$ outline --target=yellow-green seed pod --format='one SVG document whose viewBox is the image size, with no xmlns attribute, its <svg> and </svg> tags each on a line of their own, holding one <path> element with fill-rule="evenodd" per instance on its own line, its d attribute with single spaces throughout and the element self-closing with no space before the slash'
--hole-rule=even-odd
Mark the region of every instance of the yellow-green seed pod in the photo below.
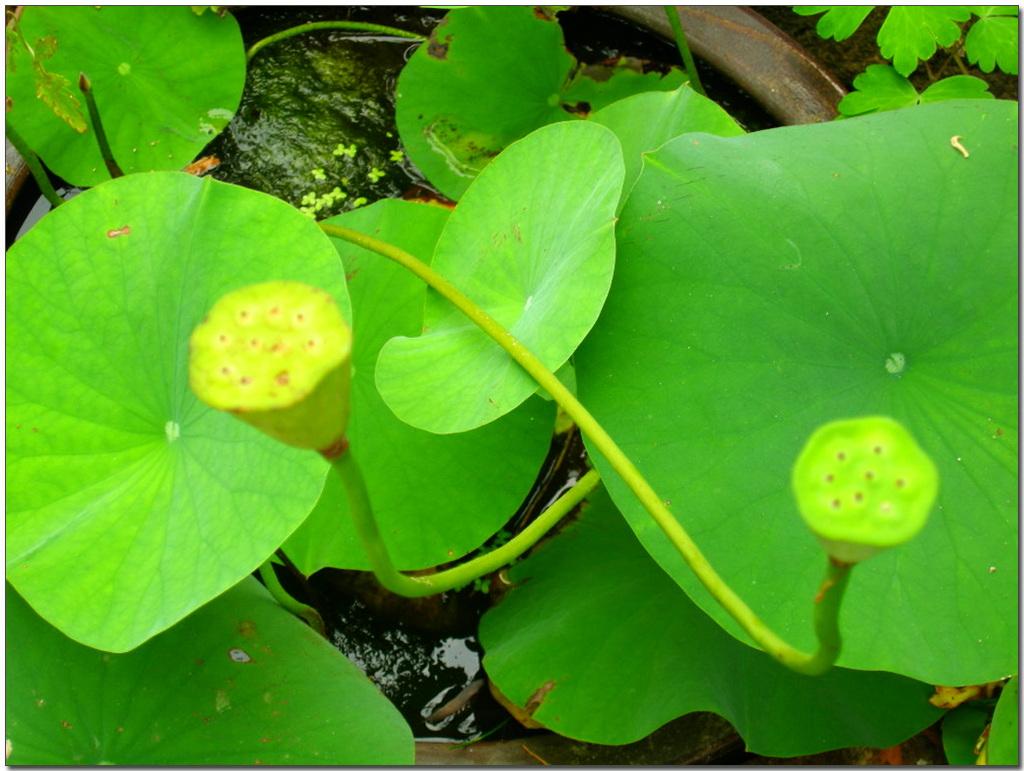
<svg viewBox="0 0 1024 771">
<path fill-rule="evenodd" d="M 792 481 L 801 515 L 834 561 L 855 564 L 885 548 L 905 543 L 923 528 L 937 496 L 938 472 L 933 462 L 901 424 L 887 417 L 865 417 L 828 423 L 815 431 L 799 456 L 794 467 Z"/>
<path fill-rule="evenodd" d="M 351 332 L 333 298 L 324 291 L 297 282 L 277 281 L 240 288 L 222 297 L 193 332 L 190 341 L 189 379 L 192 390 L 203 402 L 216 409 L 227 411 L 285 444 L 304 449 L 323 450 L 343 440 L 348 421 L 352 340 Z"/>
</svg>

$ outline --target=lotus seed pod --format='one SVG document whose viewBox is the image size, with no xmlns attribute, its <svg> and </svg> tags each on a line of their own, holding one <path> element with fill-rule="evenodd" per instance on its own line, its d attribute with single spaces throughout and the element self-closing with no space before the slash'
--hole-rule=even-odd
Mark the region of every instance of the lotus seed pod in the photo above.
<svg viewBox="0 0 1024 771">
<path fill-rule="evenodd" d="M 330 294 L 297 282 L 277 281 L 241 288 L 222 297 L 193 332 L 190 341 L 189 379 L 194 393 L 207 405 L 233 414 L 276 439 L 296 448 L 319 450 L 327 448 L 342 440 L 348 423 L 352 334 Z"/>
<path fill-rule="evenodd" d="M 938 493 L 938 472 L 932 461 L 900 423 L 885 417 L 865 417 L 828 423 L 815 431 L 797 459 L 793 472 L 793 485 L 801 515 L 834 561 L 855 564 L 883 549 L 905 543 L 923 528 Z"/>
</svg>

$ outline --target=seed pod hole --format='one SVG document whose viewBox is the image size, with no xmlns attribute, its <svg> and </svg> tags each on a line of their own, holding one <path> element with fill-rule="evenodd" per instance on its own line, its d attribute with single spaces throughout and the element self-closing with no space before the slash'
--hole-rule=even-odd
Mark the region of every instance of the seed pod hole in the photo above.
<svg viewBox="0 0 1024 771">
<path fill-rule="evenodd" d="M 832 558 L 844 562 L 857 562 L 880 550 L 904 543 L 923 528 L 938 491 L 938 473 L 933 463 L 901 424 L 885 416 L 870 416 L 826 423 L 811 436 L 794 465 L 793 485 L 802 516 Z"/>
<path fill-rule="evenodd" d="M 288 372 L 284 371 L 276 375 L 275 382 L 278 384 L 283 386 L 289 384 L 289 376 Z"/>
<path fill-rule="evenodd" d="M 251 385 L 253 378 L 246 376 L 242 376 L 239 381 L 240 385 L 244 386 Z"/>
</svg>

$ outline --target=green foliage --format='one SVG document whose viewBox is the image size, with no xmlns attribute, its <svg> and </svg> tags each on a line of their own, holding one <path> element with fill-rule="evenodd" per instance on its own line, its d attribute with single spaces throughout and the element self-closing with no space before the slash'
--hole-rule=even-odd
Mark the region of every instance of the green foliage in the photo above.
<svg viewBox="0 0 1024 771">
<path fill-rule="evenodd" d="M 8 349 L 7 408 L 7 576 L 42 616 L 79 642 L 110 651 L 130 650 L 236 583 L 265 560 L 310 512 L 323 487 L 326 465 L 312 453 L 286 449 L 233 418 L 203 406 L 188 388 L 188 339 L 192 329 L 224 292 L 257 281 L 284 278 L 317 285 L 335 297 L 349 316 L 344 277 L 329 239 L 305 216 L 280 201 L 252 191 L 173 172 L 126 176 L 90 190 L 54 210 L 9 250 L 6 265 Z"/>
<path fill-rule="evenodd" d="M 109 654 L 75 643 L 39 617 L 8 584 L 6 591 L 7 670 L 6 689 L 6 732 L 10 765 L 66 765 L 225 766 L 261 763 L 297 765 L 350 765 L 411 763 L 413 755 L 410 730 L 394 707 L 346 657 L 273 601 L 254 579 L 248 578 L 173 627 L 129 653 Z"/>
<path fill-rule="evenodd" d="M 488 675 L 504 694 L 523 707 L 537 703 L 531 717 L 554 730 L 582 741 L 615 744 L 637 741 L 667 721 L 692 711 L 713 711 L 727 718 L 740 732 L 751 752 L 776 756 L 804 754 L 857 743 L 867 736 L 883 747 L 898 743 L 935 721 L 940 712 L 928 703 L 929 686 L 887 673 L 837 669 L 817 678 L 788 671 L 765 654 L 732 638 L 677 589 L 677 585 L 650 560 L 604 492 L 595 495 L 578 522 L 554 542 L 511 569 L 512 591 L 483 617 L 480 630 Z"/>
<path fill-rule="evenodd" d="M 613 130 L 621 143 L 626 172 L 621 201 L 627 198 L 641 172 L 643 153 L 655 149 L 668 140 L 685 133 L 700 132 L 723 136 L 743 135 L 743 130 L 721 107 L 686 86 L 669 92 L 648 92 L 615 102 L 595 112 L 590 120 Z M 636 115 L 644 115 L 646 120 L 636 121 Z"/>
<path fill-rule="evenodd" d="M 756 750 L 787 756 L 850 744 L 893 745 L 935 720 L 927 682 L 983 682 L 1016 667 L 1017 481 L 1016 106 L 963 100 L 831 124 L 770 130 L 746 136 L 721 109 L 674 81 L 615 66 L 606 89 L 582 77 L 554 24 L 527 8 L 454 10 L 413 57 L 397 86 L 403 145 L 435 185 L 462 199 L 456 211 L 386 200 L 331 220 L 409 250 L 487 309 L 569 381 L 729 582 L 770 626 L 806 649 L 824 556 L 800 522 L 788 480 L 802 440 L 821 425 L 846 415 L 888 415 L 906 425 L 937 465 L 942 482 L 937 509 L 916 540 L 856 568 L 843 610 L 841 666 L 818 679 L 797 676 L 745 641 L 600 453 L 590 449 L 606 485 L 577 525 L 512 570 L 515 587 L 481 624 L 489 674 L 507 695 L 563 734 L 600 742 L 632 742 L 677 715 L 708 708 L 728 717 Z M 325 566 L 367 568 L 341 485 L 315 454 L 288 448 L 200 402 L 187 387 L 188 335 L 223 293 L 264 281 L 300 281 L 333 295 L 353 331 L 350 438 L 391 560 L 402 570 L 431 568 L 473 551 L 498 530 L 529 491 L 555 426 L 555 410 L 500 350 L 410 273 L 359 246 L 327 239 L 306 214 L 274 198 L 220 183 L 163 171 L 104 182 L 48 215 L 7 253 L 7 516 L 9 629 L 8 733 L 16 762 L 223 763 L 394 763 L 412 760 L 409 731 L 364 677 L 245 578 L 280 546 L 307 574 Z M 237 51 L 211 30 L 234 22 L 182 8 L 159 10 L 209 26 L 210 37 L 181 37 L 189 83 L 196 63 L 232 66 Z M 195 104 L 176 122 L 125 95 L 123 105 L 100 105 L 104 118 L 134 108 L 139 125 L 193 125 Z M 79 44 L 63 17 L 39 8 L 57 41 L 46 71 Z M 73 130 L 38 99 L 42 115 L 63 132 L 52 157 L 84 155 Z M 157 12 L 115 19 L 149 42 Z M 96 57 L 94 16 L 107 8 L 71 10 Z M 942 81 L 912 99 L 924 102 L 973 87 Z M 832 35 L 852 33 L 859 11 L 830 17 Z M 110 56 L 123 79 L 139 69 L 112 43 Z M 28 18 L 21 31 L 31 44 L 46 37 Z M 17 68 L 25 89 L 35 89 L 35 66 Z"/>
<path fill-rule="evenodd" d="M 978 764 L 979 756 L 977 746 L 989 721 L 992 708 L 990 704 L 977 701 L 970 701 L 949 712 L 942 720 L 942 734 L 943 750 L 949 764 L 953 766 L 968 766 Z"/>
<path fill-rule="evenodd" d="M 1019 30 L 1018 11 L 1015 6 L 974 6 L 971 11 L 980 17 L 970 28 L 965 39 L 965 47 L 969 63 L 975 64 L 985 73 L 991 72 L 997 67 L 1005 73 L 1017 75 L 1019 58 L 1018 47 Z"/>
<path fill-rule="evenodd" d="M 800 15 L 810 15 L 823 14 L 816 26 L 817 33 L 824 39 L 833 39 L 840 41 L 847 39 L 857 30 L 875 6 L 852 6 L 793 6 L 793 10 Z"/>
<path fill-rule="evenodd" d="M 991 98 L 984 80 L 968 75 L 960 59 L 962 53 L 983 72 L 992 72 L 996 65 L 1005 72 L 1016 75 L 1018 55 L 1018 28 L 1016 7 L 968 6 L 891 6 L 877 36 L 881 56 L 893 61 L 893 66 L 869 65 L 865 73 L 854 78 L 854 90 L 840 102 L 839 113 L 847 117 L 931 102 L 955 99 Z M 826 39 L 844 40 L 855 32 L 875 6 L 794 6 L 793 10 L 802 15 L 823 14 L 816 27 L 819 34 Z M 907 78 L 918 69 L 919 61 L 929 61 L 940 47 L 947 51 L 947 58 L 959 63 L 962 74 L 939 79 L 929 67 L 930 84 L 921 94 Z M 972 15 L 978 18 L 969 25 Z"/>
<path fill-rule="evenodd" d="M 987 83 L 977 77 L 965 75 L 947 77 L 934 83 L 920 93 L 908 79 L 900 75 L 889 65 L 869 65 L 865 71 L 854 79 L 854 89 L 840 102 L 840 112 L 846 117 L 902 108 L 922 104 L 953 99 L 993 99 L 993 95 L 989 92 Z"/>
<path fill-rule="evenodd" d="M 23 47 L 30 57 L 35 79 L 36 97 L 48 106 L 58 118 L 62 119 L 78 133 L 84 133 L 88 128 L 81 109 L 81 104 L 71 91 L 70 81 L 62 75 L 47 70 L 45 62 L 53 56 L 57 47 L 57 41 L 51 36 L 37 39 L 33 47 L 21 36 L 17 17 L 12 17 L 7 26 L 6 39 L 8 48 L 7 67 L 10 74 L 17 72 L 18 61 L 23 57 Z"/>
<path fill-rule="evenodd" d="M 400 570 L 424 569 L 460 557 L 477 547 L 502 526 L 528 493 L 547 452 L 555 417 L 552 405 L 534 397 L 493 423 L 470 432 L 443 435 L 430 433 L 401 422 L 386 406 L 375 385 L 375 366 L 383 344 L 395 336 L 412 336 L 422 333 L 426 288 L 420 280 L 397 265 L 348 243 L 334 242 L 343 261 L 353 305 L 358 309 L 353 320 L 353 360 L 352 413 L 348 436 L 361 465 L 389 552 Z M 355 534 L 343 488 L 334 474 L 328 476 L 322 497 L 310 517 L 285 544 L 286 551 L 305 573 L 326 566 L 366 569 L 370 566 Z M 328 220 L 385 239 L 429 261 L 450 212 L 441 208 L 388 199 Z"/>
<path fill-rule="evenodd" d="M 564 364 L 596 321 L 610 285 L 614 263 L 614 214 L 621 190 L 623 171 L 620 146 L 611 130 L 583 122 L 563 122 L 545 127 L 511 145 L 471 183 L 435 248 L 433 265 L 553 370 Z M 437 433 L 463 432 L 490 422 L 515 408 L 537 390 L 536 382 L 470 320 L 440 296 L 429 295 L 423 318 L 424 334 L 411 338 L 394 338 L 383 347 L 376 367 L 376 384 L 384 400 L 401 421 Z"/>
<path fill-rule="evenodd" d="M 839 416 L 882 414 L 903 422 L 940 469 L 939 505 L 919 537 L 856 568 L 844 603 L 841 666 L 891 671 L 933 682 L 986 682 L 1007 674 L 1016 661 L 1017 479 L 1016 104 L 957 101 L 834 123 L 780 128 L 735 138 L 683 135 L 650 154 L 619 220 L 616 275 L 602 315 L 574 358 L 580 398 L 629 454 L 718 570 L 767 624 L 805 651 L 812 646 L 811 603 L 779 598 L 813 597 L 820 581 L 820 549 L 795 513 L 788 482 L 792 461 L 813 429 Z M 706 612 L 741 639 L 747 638 L 706 592 L 644 509 L 599 456 L 594 459 L 614 500 L 654 558 Z M 959 133 L 971 154 L 966 160 L 949 142 Z M 886 645 L 875 645 L 879 628 L 886 629 Z"/>
<path fill-rule="evenodd" d="M 990 765 L 1001 765 L 1014 766 L 1020 764 L 1019 740 L 1020 735 L 1019 728 L 1019 675 L 1015 674 L 1003 688 L 992 716 L 987 748 L 987 760 Z"/>
<path fill-rule="evenodd" d="M 675 89 L 683 83 L 679 74 L 662 78 L 658 73 L 639 74 L 627 63 L 597 71 L 584 68 L 565 49 L 561 28 L 548 18 L 541 18 L 529 7 L 476 7 L 452 10 L 433 33 L 428 44 L 418 48 L 402 72 L 396 90 L 398 127 L 408 156 L 443 194 L 458 200 L 472 179 L 506 146 L 548 123 L 581 117 L 633 92 Z"/>
<path fill-rule="evenodd" d="M 892 6 L 879 32 L 877 40 L 883 57 L 892 60 L 895 69 L 902 75 L 907 76 L 917 68 L 919 60 L 929 60 L 935 53 L 938 46 L 950 47 L 961 37 L 961 29 L 958 23 L 968 21 L 971 12 L 963 6 L 923 6 Z"/>
<path fill-rule="evenodd" d="M 31 44 L 31 66 L 26 66 L 27 46 L 14 46 L 8 59 L 6 93 L 9 107 L 6 117 L 51 170 L 73 185 L 91 186 L 110 177 L 101 157 L 96 138 L 71 89 L 83 72 L 91 81 L 106 134 L 118 164 L 124 172 L 183 169 L 209 141 L 227 125 L 239 103 L 245 78 L 245 63 L 240 31 L 234 17 L 219 18 L 216 14 L 196 15 L 187 7 L 76 6 L 66 7 L 26 6 L 17 28 L 23 42 Z"/>
</svg>

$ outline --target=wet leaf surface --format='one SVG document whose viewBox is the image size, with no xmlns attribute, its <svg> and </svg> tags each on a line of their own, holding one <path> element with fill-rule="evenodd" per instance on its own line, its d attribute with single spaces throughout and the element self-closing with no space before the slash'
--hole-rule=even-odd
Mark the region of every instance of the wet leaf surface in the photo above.
<svg viewBox="0 0 1024 771">
<path fill-rule="evenodd" d="M 614 211 L 621 189 L 623 170 L 620 146 L 612 132 L 601 126 L 580 122 L 564 122 L 540 129 L 511 146 L 475 180 L 451 216 L 435 248 L 432 267 L 506 329 L 553 371 L 563 365 L 593 325 L 610 285 L 615 256 Z M 431 292 L 426 299 L 421 335 L 394 337 L 384 345 L 376 366 L 376 385 L 389 408 L 406 423 L 437 433 L 463 432 L 487 424 L 519 406 L 538 389 L 535 380 L 482 330 L 439 294 Z"/>
<path fill-rule="evenodd" d="M 413 738 L 401 715 L 358 669 L 326 641 L 278 605 L 254 579 L 249 578 L 131 653 L 109 654 L 73 642 L 36 615 L 31 608 L 8 584 L 6 605 L 8 642 L 6 734 L 10 749 L 9 763 L 15 765 L 246 765 L 257 764 L 322 765 L 400 764 L 412 762 Z"/>
<path fill-rule="evenodd" d="M 485 651 L 484 666 L 494 684 L 544 726 L 575 739 L 611 744 L 634 742 L 673 718 L 694 711 L 713 711 L 727 718 L 743 736 L 751 752 L 787 757 L 856 744 L 892 746 L 933 722 L 940 712 L 927 702 L 930 686 L 894 675 L 835 669 L 817 678 L 793 673 L 766 655 L 735 640 L 706 615 L 650 559 L 603 491 L 594 497 L 577 524 L 510 571 L 515 588 L 481 620 L 480 639 Z"/>
<path fill-rule="evenodd" d="M 314 453 L 285 447 L 223 412 L 212 410 L 197 400 L 188 386 L 188 338 L 212 305 L 224 292 L 268 279 L 298 280 L 327 290 L 351 318 L 343 273 L 333 246 L 311 220 L 280 201 L 252 191 L 176 172 L 129 176 L 95 187 L 51 212 L 7 252 L 6 323 L 9 331 L 7 397 L 7 577 L 40 614 L 76 640 L 109 650 L 128 650 L 214 597 L 255 569 L 305 519 L 320 494 L 328 465 Z"/>
<path fill-rule="evenodd" d="M 8 75 L 7 96 L 14 106 L 6 116 L 52 171 L 73 185 L 88 187 L 110 178 L 99 150 L 93 126 L 79 134 L 88 121 L 84 100 L 77 86 L 81 72 L 91 80 L 101 121 L 117 163 L 124 172 L 183 169 L 209 141 L 227 125 L 239 103 L 246 74 L 244 52 L 237 22 L 230 14 L 222 18 L 214 14 L 195 15 L 188 7 L 73 6 L 69 7 L 25 7 L 20 23 L 20 33 L 30 45 L 38 40 L 52 40 L 52 54 L 42 63 L 46 73 L 42 94 L 54 107 L 37 98 L 38 76 L 25 51 L 17 51 L 18 67 Z M 79 125 L 75 128 L 55 113 L 55 109 Z M 72 99 L 82 102 L 80 108 L 70 104 Z"/>
<path fill-rule="evenodd" d="M 349 434 L 351 449 L 360 463 L 390 555 L 400 569 L 421 569 L 453 560 L 479 546 L 508 520 L 528 493 L 544 459 L 554 425 L 554 406 L 534 397 L 498 421 L 473 432 L 446 435 L 432 434 L 401 422 L 388 408 L 374 386 L 374 371 L 381 347 L 394 335 L 415 335 L 421 331 L 426 287 L 417 277 L 385 258 L 337 240 L 354 305 L 353 404 Z M 330 474 L 322 498 L 310 518 L 285 545 L 285 550 L 306 573 L 327 566 L 366 569 L 370 567 L 347 513 L 346 496 L 336 474 Z M 384 201 L 330 220 L 392 243 L 429 262 L 438 237 L 448 220 L 448 211 L 434 206 L 396 201 Z"/>
<path fill-rule="evenodd" d="M 617 274 L 602 317 L 575 357 L 580 395 L 667 502 L 720 573 L 770 626 L 805 649 L 812 645 L 809 602 L 820 581 L 820 550 L 797 516 L 788 476 L 801 445 L 817 426 L 834 419 L 882 413 L 904 423 L 940 469 L 939 503 L 922 533 L 907 545 L 872 558 L 853 574 L 842 615 L 846 643 L 839 663 L 850 667 L 889 670 L 939 683 L 986 682 L 1016 668 L 1017 484 L 1017 267 L 1016 104 L 994 101 L 955 101 L 833 123 L 768 130 L 742 137 L 682 136 L 651 155 L 620 220 Z M 650 519 L 600 458 L 595 459 L 612 493 L 648 551 L 697 603 L 740 639 L 746 637 L 714 603 Z M 958 135 L 971 152 L 966 159 L 949 142 Z"/>
</svg>

